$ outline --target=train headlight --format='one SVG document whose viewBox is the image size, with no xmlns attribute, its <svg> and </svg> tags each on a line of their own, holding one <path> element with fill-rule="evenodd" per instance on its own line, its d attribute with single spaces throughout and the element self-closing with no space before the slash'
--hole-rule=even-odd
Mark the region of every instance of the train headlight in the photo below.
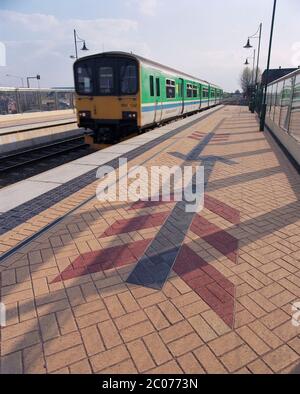
<svg viewBox="0 0 300 394">
<path fill-rule="evenodd" d="M 90 118 L 91 116 L 91 112 L 89 111 L 80 111 L 79 113 L 79 117 L 82 118 Z"/>
<path fill-rule="evenodd" d="M 122 118 L 126 120 L 136 120 L 137 118 L 137 114 L 136 112 L 126 111 L 122 113 Z"/>
</svg>

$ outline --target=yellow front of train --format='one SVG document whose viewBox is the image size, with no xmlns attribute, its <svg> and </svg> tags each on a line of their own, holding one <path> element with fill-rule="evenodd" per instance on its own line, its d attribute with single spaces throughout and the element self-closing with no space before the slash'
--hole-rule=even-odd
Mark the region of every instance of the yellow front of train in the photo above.
<svg viewBox="0 0 300 394">
<path fill-rule="evenodd" d="M 139 64 L 136 58 L 129 54 L 117 53 L 113 52 L 85 57 L 78 60 L 74 63 L 74 73 L 76 97 L 75 104 L 77 112 L 78 126 L 87 129 L 93 130 L 94 142 L 98 143 L 113 142 L 117 141 L 124 136 L 136 131 L 140 126 L 141 119 L 140 110 L 141 106 L 140 102 L 139 83 Z"/>
</svg>

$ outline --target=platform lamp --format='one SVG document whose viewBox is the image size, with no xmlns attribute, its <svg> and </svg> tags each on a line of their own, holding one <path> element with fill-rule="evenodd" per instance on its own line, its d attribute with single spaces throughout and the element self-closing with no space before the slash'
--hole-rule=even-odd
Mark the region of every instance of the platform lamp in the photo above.
<svg viewBox="0 0 300 394">
<path fill-rule="evenodd" d="M 269 77 L 270 63 L 272 51 L 272 47 L 274 28 L 276 12 L 277 0 L 274 0 L 271 27 L 269 43 L 268 60 L 267 62 L 266 77 L 264 88 L 263 98 L 261 115 L 260 122 L 260 131 L 264 131 L 265 126 L 266 110 L 267 104 L 266 106 L 267 88 Z"/>
<path fill-rule="evenodd" d="M 89 49 L 87 48 L 85 40 L 79 37 L 75 29 L 74 30 L 73 32 L 74 36 L 74 40 L 75 52 L 75 56 L 73 55 L 70 56 L 70 58 L 78 60 L 78 51 L 77 44 L 81 42 L 83 45 L 81 49 L 83 51 L 88 51 Z"/>
<path fill-rule="evenodd" d="M 250 42 L 250 39 L 257 39 L 259 40 L 258 44 L 257 61 L 256 73 L 255 82 L 255 86 L 257 85 L 258 79 L 258 73 L 260 57 L 261 46 L 262 30 L 262 23 L 260 23 L 259 27 L 255 34 L 251 36 L 248 37 L 246 45 L 244 47 L 245 49 L 249 49 L 253 48 L 253 47 Z"/>
<path fill-rule="evenodd" d="M 249 61 L 249 60 L 253 60 L 253 64 L 252 77 L 252 86 L 254 83 L 254 78 L 255 64 L 256 54 L 256 50 L 254 50 L 253 55 L 252 57 L 247 57 L 245 62 L 244 65 L 247 66 L 250 64 Z"/>
</svg>

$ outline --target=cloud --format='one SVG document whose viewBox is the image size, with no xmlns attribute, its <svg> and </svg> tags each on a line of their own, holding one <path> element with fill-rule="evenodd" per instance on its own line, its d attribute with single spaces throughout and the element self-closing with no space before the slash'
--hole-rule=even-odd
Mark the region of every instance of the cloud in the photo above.
<svg viewBox="0 0 300 394">
<path fill-rule="evenodd" d="M 158 0 L 128 0 L 127 3 L 128 6 L 133 7 L 137 7 L 138 11 L 143 15 L 148 16 L 155 16 L 157 8 L 158 8 Z M 159 0 L 161 1 L 163 0 Z"/>
<path fill-rule="evenodd" d="M 156 0 L 140 0 L 138 1 L 139 5 L 139 8 L 141 13 L 148 16 L 153 16 L 155 15 L 158 4 L 158 1 Z"/>
<path fill-rule="evenodd" d="M 47 86 L 63 84 L 72 84 L 72 62 L 68 56 L 74 55 L 73 29 L 76 28 L 79 36 L 85 39 L 89 52 L 83 53 L 79 50 L 80 55 L 98 53 L 104 51 L 131 51 L 145 56 L 149 56 L 150 51 L 148 46 L 144 43 L 137 33 L 139 28 L 138 22 L 131 19 L 119 18 L 61 19 L 56 16 L 38 13 L 28 14 L 0 9 L 1 31 L 1 37 L 7 49 L 7 69 L 3 73 L 29 74 L 39 72 L 43 75 L 42 86 Z"/>
</svg>

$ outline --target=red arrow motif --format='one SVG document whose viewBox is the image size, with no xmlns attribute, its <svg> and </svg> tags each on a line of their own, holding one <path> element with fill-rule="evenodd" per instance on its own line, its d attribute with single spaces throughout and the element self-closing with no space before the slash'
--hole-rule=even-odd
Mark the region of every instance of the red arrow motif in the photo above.
<svg viewBox="0 0 300 394">
<path fill-rule="evenodd" d="M 235 286 L 225 276 L 204 260 L 186 245 L 183 245 L 177 258 L 173 269 L 181 279 L 185 281 L 191 289 L 195 291 L 228 326 L 233 327 L 234 323 L 234 312 Z M 100 272 L 136 263 L 144 254 L 153 239 L 148 239 L 129 244 L 108 248 L 93 252 L 86 253 L 78 257 L 59 275 L 54 279 L 53 283 L 74 278 L 93 273 Z M 192 222 L 191 231 L 207 242 L 236 264 L 238 255 L 238 240 L 198 214 Z M 103 233 L 100 238 L 136 231 L 147 228 L 162 226 L 169 213 L 164 212 L 153 214 L 143 215 L 128 219 L 118 220 Z M 239 212 L 233 208 L 206 194 L 205 199 L 205 208 L 234 224 L 239 223 L 240 218 Z M 135 202 L 128 210 L 148 208 L 171 203 L 169 202 L 153 202 Z"/>
</svg>

